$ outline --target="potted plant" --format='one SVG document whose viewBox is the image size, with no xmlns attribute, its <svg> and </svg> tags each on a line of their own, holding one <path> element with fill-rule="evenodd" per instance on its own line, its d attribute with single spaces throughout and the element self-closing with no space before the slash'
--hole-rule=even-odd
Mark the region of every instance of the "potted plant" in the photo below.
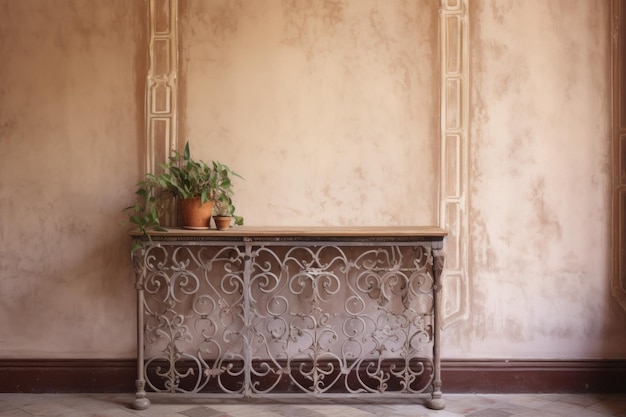
<svg viewBox="0 0 626 417">
<path fill-rule="evenodd" d="M 233 223 L 233 220 L 236 225 L 243 225 L 243 217 L 239 216 L 235 214 L 235 206 L 233 205 L 231 195 L 223 193 L 214 201 L 214 210 L 213 219 L 218 230 L 228 230 Z"/>
<path fill-rule="evenodd" d="M 229 199 L 232 205 L 233 186 L 231 176 L 242 177 L 227 166 L 218 162 L 214 161 L 209 165 L 203 161 L 197 161 L 191 158 L 188 142 L 182 155 L 175 150 L 169 158 L 168 163 L 160 165 L 163 171 L 159 174 L 146 173 L 145 179 L 137 184 L 137 201 L 135 205 L 125 208 L 129 213 L 129 221 L 137 226 L 142 233 L 146 233 L 146 229 L 164 230 L 161 226 L 160 219 L 173 199 L 176 199 L 183 227 L 189 228 L 208 229 L 215 201 Z"/>
</svg>

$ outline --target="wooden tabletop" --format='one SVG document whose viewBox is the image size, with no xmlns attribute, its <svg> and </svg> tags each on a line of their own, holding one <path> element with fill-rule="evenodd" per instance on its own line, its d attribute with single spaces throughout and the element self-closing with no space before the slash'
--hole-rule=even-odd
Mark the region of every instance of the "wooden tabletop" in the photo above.
<svg viewBox="0 0 626 417">
<path fill-rule="evenodd" d="M 169 228 L 164 232 L 149 230 L 148 235 L 155 237 L 204 237 L 255 237 L 356 237 L 361 238 L 376 237 L 445 237 L 448 232 L 441 228 L 434 226 L 345 226 L 333 227 L 321 226 L 317 227 L 299 226 L 235 226 L 223 232 L 215 229 L 195 230 L 180 228 Z M 141 236 L 140 232 L 136 230 L 129 232 L 133 236 Z"/>
</svg>

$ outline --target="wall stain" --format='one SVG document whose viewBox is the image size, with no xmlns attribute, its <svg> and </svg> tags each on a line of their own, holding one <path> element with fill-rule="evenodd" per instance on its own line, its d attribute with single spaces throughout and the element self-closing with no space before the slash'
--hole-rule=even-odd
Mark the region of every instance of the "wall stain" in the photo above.
<svg viewBox="0 0 626 417">
<path fill-rule="evenodd" d="M 316 55 L 332 44 L 339 27 L 344 24 L 344 2 L 340 0 L 325 0 L 321 2 L 313 0 L 282 0 L 282 7 L 284 23 L 283 43 L 304 50 L 309 62 Z"/>
<path fill-rule="evenodd" d="M 493 18 L 493 20 L 501 25 L 505 25 L 507 22 L 507 18 L 510 17 L 514 2 L 513 0 L 500 0 L 490 2 L 490 7 Z"/>
<path fill-rule="evenodd" d="M 239 25 L 239 21 L 243 7 L 242 1 L 233 0 L 217 2 L 210 15 L 210 23 L 214 37 L 222 41 L 222 42 L 231 37 L 238 31 Z"/>
<path fill-rule="evenodd" d="M 536 217 L 538 221 L 536 227 L 540 232 L 541 239 L 537 239 L 538 244 L 542 240 L 560 241 L 562 237 L 562 230 L 558 214 L 546 203 L 546 191 L 545 178 L 535 178 L 532 183 L 532 187 L 530 199 Z"/>
<path fill-rule="evenodd" d="M 470 237 L 471 245 L 469 274 L 474 275 L 477 271 L 473 270 L 473 266 L 481 265 L 485 266 L 487 271 L 492 272 L 500 272 L 499 262 L 497 254 L 494 250 L 488 230 L 486 222 L 481 213 L 472 211 L 472 221 L 470 225 Z"/>
</svg>

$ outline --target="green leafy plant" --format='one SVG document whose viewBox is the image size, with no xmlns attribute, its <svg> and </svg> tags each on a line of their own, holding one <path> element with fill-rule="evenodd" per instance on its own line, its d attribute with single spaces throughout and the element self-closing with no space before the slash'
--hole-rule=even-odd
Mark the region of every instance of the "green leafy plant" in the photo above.
<svg viewBox="0 0 626 417">
<path fill-rule="evenodd" d="M 183 154 L 173 151 L 166 164 L 159 164 L 163 172 L 159 174 L 147 173 L 143 181 L 137 184 L 135 204 L 130 206 L 125 209 L 129 216 L 129 222 L 137 226 L 140 232 L 147 236 L 147 229 L 166 231 L 160 224 L 160 219 L 174 198 L 186 199 L 200 196 L 202 202 L 214 201 L 215 205 L 228 204 L 228 210 L 235 218 L 238 225 L 243 224 L 243 218 L 234 214 L 235 209 L 232 203 L 233 190 L 232 177 L 244 178 L 223 164 L 215 161 L 210 165 L 203 161 L 191 159 L 189 143 L 186 143 Z"/>
<path fill-rule="evenodd" d="M 214 215 L 219 216 L 232 217 L 236 225 L 243 225 L 244 218 L 235 214 L 235 207 L 230 196 L 226 195 L 222 195 L 215 201 L 214 208 Z"/>
</svg>

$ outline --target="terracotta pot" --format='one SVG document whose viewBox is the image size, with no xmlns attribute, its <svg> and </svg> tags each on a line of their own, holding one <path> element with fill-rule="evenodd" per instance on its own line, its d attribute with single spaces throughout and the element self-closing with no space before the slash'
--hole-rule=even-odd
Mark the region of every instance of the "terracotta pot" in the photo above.
<svg viewBox="0 0 626 417">
<path fill-rule="evenodd" d="M 213 201 L 201 203 L 201 197 L 193 197 L 195 198 L 184 199 L 180 199 L 178 203 L 179 211 L 183 227 L 187 228 L 208 229 L 210 225 L 210 221 L 213 207 Z"/>
<path fill-rule="evenodd" d="M 232 217 L 230 216 L 214 216 L 213 218 L 215 222 L 217 230 L 228 230 L 230 226 L 232 221 Z"/>
</svg>

